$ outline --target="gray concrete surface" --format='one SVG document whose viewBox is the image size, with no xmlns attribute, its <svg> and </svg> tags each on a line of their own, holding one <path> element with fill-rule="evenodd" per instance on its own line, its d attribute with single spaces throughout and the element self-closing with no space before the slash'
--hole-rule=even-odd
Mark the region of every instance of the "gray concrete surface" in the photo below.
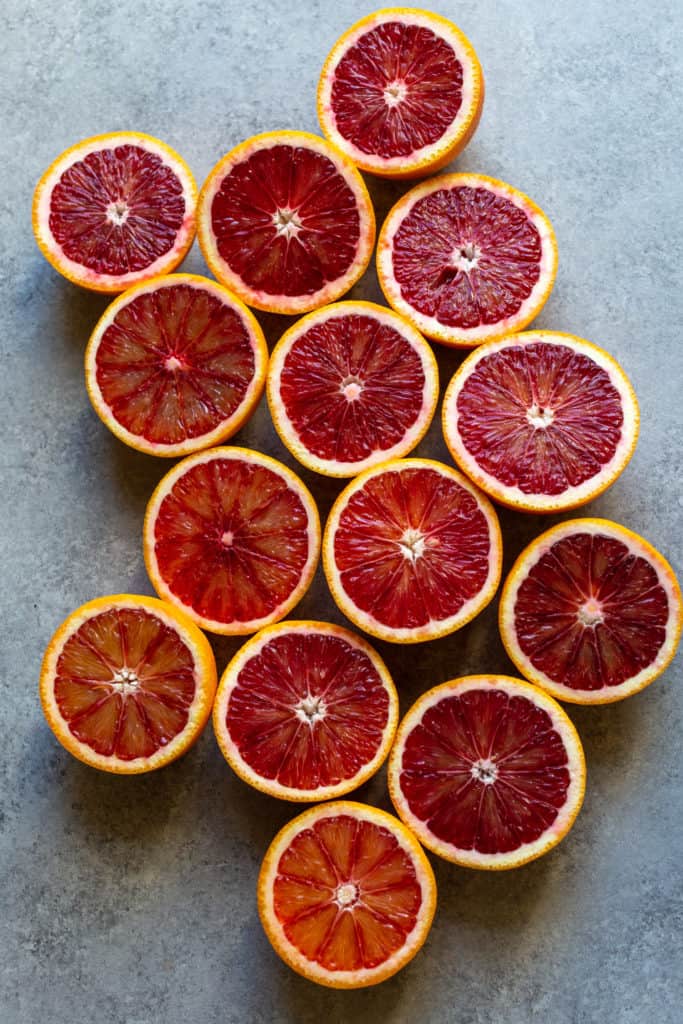
<svg viewBox="0 0 683 1024">
<path fill-rule="evenodd" d="M 96 0 L 8 0 L 0 36 L 1 194 L 2 473 L 0 827 L 0 1020 L 5 1024 L 254 1024 L 340 1022 L 547 1024 L 674 1024 L 681 1019 L 681 736 L 683 704 L 679 663 L 647 691 L 619 706 L 571 711 L 588 750 L 589 782 L 585 807 L 570 838 L 543 861 L 497 877 L 435 863 L 441 904 L 427 947 L 400 976 L 371 992 L 335 993 L 314 987 L 280 964 L 260 930 L 253 897 L 258 865 L 269 840 L 293 809 L 249 791 L 225 766 L 209 730 L 185 760 L 148 778 L 113 779 L 76 763 L 57 745 L 41 716 L 35 688 L 42 651 L 53 629 L 74 606 L 101 593 L 150 591 L 139 548 L 143 507 L 166 464 L 131 452 L 109 435 L 89 407 L 82 380 L 83 344 L 107 300 L 78 290 L 59 278 L 41 258 L 30 234 L 30 199 L 39 173 L 63 148 L 82 137 L 120 127 L 147 130 L 181 150 L 201 181 L 221 154 L 255 131 L 286 126 L 315 130 L 315 85 L 323 57 L 340 31 L 371 7 L 347 0 L 161 1 L 156 5 Z M 464 27 L 479 51 L 487 78 L 487 102 L 479 133 L 456 167 L 502 177 L 532 195 L 554 219 L 561 251 L 558 282 L 538 324 L 584 335 L 615 353 L 633 379 L 642 406 L 642 436 L 634 459 L 615 487 L 589 509 L 643 532 L 680 567 L 680 428 L 683 304 L 679 119 L 682 99 L 679 55 L 683 8 L 672 0 L 462 0 L 437 6 Z M 398 681 L 404 709 L 421 690 L 460 673 L 511 669 L 499 642 L 493 609 L 447 640 L 406 651 L 379 645 Z M 262 406 L 237 439 L 288 461 Z M 542 525 L 539 518 L 505 514 L 506 565 Z M 340 622 L 320 573 L 299 612 Z M 325 512 L 339 487 L 303 473 Z M 400 192 L 399 186 L 371 186 L 381 213 Z M 387 807 L 384 779 L 380 776 L 359 795 Z M 437 423 L 419 451 L 446 458 Z M 380 297 L 373 271 L 353 294 Z M 459 360 L 445 351 L 439 355 L 444 382 Z M 277 317 L 262 317 L 272 342 L 283 328 Z M 216 643 L 220 670 L 236 643 Z M 196 247 L 185 267 L 204 270 Z"/>
</svg>

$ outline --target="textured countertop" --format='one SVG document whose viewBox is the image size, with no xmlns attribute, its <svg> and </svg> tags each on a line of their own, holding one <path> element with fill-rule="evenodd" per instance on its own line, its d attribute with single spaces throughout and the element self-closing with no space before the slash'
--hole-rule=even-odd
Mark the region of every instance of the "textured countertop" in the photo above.
<svg viewBox="0 0 683 1024">
<path fill-rule="evenodd" d="M 88 405 L 81 368 L 85 340 L 107 300 L 71 287 L 43 261 L 31 237 L 29 201 L 40 172 L 67 145 L 92 134 L 128 127 L 160 136 L 186 156 L 200 183 L 221 154 L 254 132 L 288 126 L 316 131 L 315 88 L 322 61 L 337 35 L 372 6 L 343 0 L 233 2 L 162 0 L 157 5 L 96 0 L 9 0 L 0 37 L 2 279 L 2 471 L 0 831 L 0 1020 L 5 1024 L 261 1024 L 339 1022 L 546 1024 L 676 1024 L 683 1001 L 680 955 L 682 826 L 680 662 L 643 693 L 615 706 L 570 711 L 587 748 L 588 786 L 585 806 L 570 837 L 543 861 L 501 875 L 473 872 L 434 861 L 441 904 L 426 948 L 406 970 L 375 990 L 341 994 L 315 987 L 281 965 L 260 929 L 254 891 L 260 860 L 272 835 L 297 809 L 252 792 L 226 767 L 209 729 L 186 759 L 149 777 L 112 778 L 77 763 L 57 745 L 43 719 L 36 694 L 40 657 L 53 630 L 74 607 L 97 595 L 125 591 L 151 594 L 141 555 L 141 523 L 146 500 L 168 464 L 127 450 L 106 431 Z M 642 532 L 680 568 L 681 328 L 683 309 L 680 148 L 674 137 L 681 107 L 680 44 L 683 8 L 671 0 L 475 0 L 437 5 L 463 28 L 479 51 L 488 84 L 481 128 L 456 167 L 506 179 L 538 201 L 554 222 L 560 246 L 559 279 L 537 325 L 568 330 L 603 345 L 621 360 L 641 399 L 642 433 L 634 459 L 618 482 L 588 510 Z M 463 673 L 511 669 L 498 638 L 495 603 L 472 624 L 445 640 L 405 650 L 377 643 L 397 681 L 404 710 L 423 689 Z M 236 442 L 263 449 L 299 470 L 273 432 L 264 400 Z M 506 567 L 546 520 L 503 512 Z M 297 614 L 341 621 L 320 572 Z M 325 514 L 340 485 L 301 471 Z M 419 453 L 447 460 L 437 418 Z M 381 217 L 402 187 L 371 184 Z M 357 794 L 388 808 L 383 775 Z M 372 269 L 352 295 L 380 300 Z M 461 358 L 444 350 L 438 355 L 444 385 Z M 220 671 L 238 644 L 223 640 L 215 645 Z M 286 322 L 262 316 L 271 344 Z M 184 268 L 201 273 L 205 268 L 195 245 Z"/>
</svg>

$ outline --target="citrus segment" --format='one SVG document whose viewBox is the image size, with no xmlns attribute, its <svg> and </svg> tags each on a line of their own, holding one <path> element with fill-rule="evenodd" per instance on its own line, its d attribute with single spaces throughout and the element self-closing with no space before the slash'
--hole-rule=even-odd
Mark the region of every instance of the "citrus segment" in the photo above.
<svg viewBox="0 0 683 1024">
<path fill-rule="evenodd" d="M 163 142 L 141 133 L 119 132 L 86 139 L 62 153 L 41 177 L 35 192 L 33 206 L 33 226 L 36 240 L 45 258 L 66 278 L 86 288 L 104 292 L 119 292 L 135 283 L 174 270 L 189 250 L 195 230 L 196 185 L 184 160 Z"/>
<path fill-rule="evenodd" d="M 309 314 L 287 331 L 274 350 L 269 367 L 267 393 L 273 421 L 285 445 L 307 468 L 331 476 L 351 476 L 385 459 L 405 455 L 421 440 L 430 424 L 438 399 L 438 370 L 434 356 L 427 342 L 399 316 L 381 307 L 367 302 L 342 302 Z"/>
<path fill-rule="evenodd" d="M 585 787 L 585 762 L 579 737 L 566 714 L 555 701 L 526 683 L 502 676 L 474 676 L 450 681 L 427 692 L 417 701 L 401 723 L 389 766 L 390 793 L 398 814 L 428 848 L 448 860 L 469 867 L 496 869 L 516 867 L 542 855 L 564 838 L 579 811 Z"/>
<path fill-rule="evenodd" d="M 254 136 L 227 154 L 210 173 L 199 200 L 198 232 L 201 249 L 215 276 L 251 306 L 273 312 L 295 314 L 314 309 L 341 296 L 356 282 L 367 266 L 374 242 L 375 226 L 371 201 L 361 177 L 353 165 L 327 142 L 308 133 L 284 131 Z"/>
<path fill-rule="evenodd" d="M 602 349 L 574 336 L 558 332 L 541 331 L 509 336 L 486 344 L 467 357 L 450 382 L 443 403 L 443 431 L 450 452 L 462 470 L 489 495 L 502 503 L 530 511 L 546 512 L 566 510 L 589 501 L 608 487 L 625 467 L 636 445 L 639 418 L 637 402 L 631 385 L 618 364 Z"/>
<path fill-rule="evenodd" d="M 324 65 L 318 88 L 318 114 L 324 134 L 362 169 L 385 177 L 405 178 L 418 177 L 439 168 L 459 154 L 477 128 L 484 100 L 484 83 L 480 63 L 468 39 L 453 23 L 427 11 L 400 8 L 379 10 L 353 25 L 335 44 Z"/>
<path fill-rule="evenodd" d="M 500 579 L 501 541 L 497 517 L 490 503 L 459 473 L 433 460 L 407 459 L 384 463 L 360 475 L 342 492 L 333 506 L 325 531 L 323 552 L 326 577 L 338 607 L 360 628 L 382 639 L 398 642 L 420 642 L 453 632 L 474 617 L 491 600 Z"/>
<path fill-rule="evenodd" d="M 602 519 L 577 519 L 554 526 L 532 542 L 518 558 L 504 586 L 499 610 L 502 639 L 513 662 L 526 677 L 561 700 L 595 705 L 619 700 L 642 689 L 662 673 L 672 659 L 680 637 L 682 613 L 680 588 L 669 564 L 647 541 L 620 525 Z"/>
<path fill-rule="evenodd" d="M 223 674 L 214 709 L 214 729 L 224 757 L 243 780 L 271 795 L 291 800 L 323 800 L 346 794 L 363 783 L 379 768 L 389 751 L 397 723 L 398 700 L 390 675 L 378 655 L 369 645 L 349 631 L 328 623 L 287 621 L 262 630 L 237 653 Z"/>
<path fill-rule="evenodd" d="M 99 598 L 75 610 L 53 636 L 44 658 L 40 683 L 40 694 L 45 715 L 58 740 L 70 753 L 91 766 L 117 773 L 138 773 L 161 767 L 183 754 L 200 734 L 210 714 L 216 687 L 216 668 L 211 648 L 202 633 L 186 616 L 156 599 L 126 595 Z"/>
<path fill-rule="evenodd" d="M 248 634 L 285 616 L 303 596 L 311 581 L 318 560 L 320 530 L 316 506 L 310 493 L 295 474 L 275 460 L 246 448 L 216 448 L 186 458 L 165 475 L 149 501 L 144 526 L 144 553 L 149 576 L 160 596 L 176 604 L 205 629 L 222 634 Z"/>
<path fill-rule="evenodd" d="M 380 232 L 377 254 L 378 275 L 388 303 L 428 337 L 448 345 L 470 347 L 522 329 L 538 314 L 553 287 L 557 266 L 557 248 L 553 229 L 547 217 L 530 199 L 507 184 L 475 173 L 437 176 L 407 192 L 391 210 Z"/>
<path fill-rule="evenodd" d="M 436 889 L 432 870 L 416 839 L 396 818 L 382 811 L 353 802 L 342 801 L 313 808 L 291 821 L 275 838 L 265 856 L 258 883 L 258 905 L 262 924 L 275 950 L 290 967 L 311 980 L 330 987 L 357 988 L 379 983 L 397 972 L 419 951 L 430 929 L 436 903 Z"/>
</svg>

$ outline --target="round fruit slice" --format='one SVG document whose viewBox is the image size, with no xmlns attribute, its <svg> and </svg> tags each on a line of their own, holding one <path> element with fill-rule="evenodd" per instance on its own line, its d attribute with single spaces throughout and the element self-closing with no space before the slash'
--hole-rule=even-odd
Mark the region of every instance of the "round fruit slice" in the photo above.
<svg viewBox="0 0 683 1024">
<path fill-rule="evenodd" d="M 441 685 L 422 695 L 402 720 L 389 765 L 389 791 L 397 812 L 427 848 L 445 859 L 469 868 L 504 869 L 517 867 L 543 855 L 560 842 L 572 826 L 582 804 L 585 787 L 585 760 L 579 736 L 566 713 L 553 699 L 527 683 L 506 676 L 485 675 L 460 678 Z"/>
<path fill-rule="evenodd" d="M 284 444 L 307 468 L 329 476 L 351 476 L 379 462 L 405 455 L 419 443 L 431 423 L 438 399 L 438 370 L 434 354 L 425 339 L 399 316 L 384 308 L 368 302 L 344 302 L 313 312 L 288 329 L 274 349 L 268 373 L 268 400 L 273 421 Z"/>
<path fill-rule="evenodd" d="M 392 208 L 381 230 L 376 256 L 380 283 L 389 304 L 428 337 L 449 346 L 470 347 L 522 329 L 540 312 L 551 291 L 557 270 L 557 244 L 549 219 L 530 199 L 507 184 L 475 173 L 438 176 L 410 190 Z"/>
<path fill-rule="evenodd" d="M 119 292 L 136 283 L 174 270 L 184 258 L 194 240 L 197 191 L 193 176 L 183 159 L 163 142 L 138 132 L 120 132 L 91 137 L 73 146 L 58 157 L 40 179 L 33 200 L 33 230 L 42 254 L 58 272 L 74 283 L 98 292 Z"/>
<path fill-rule="evenodd" d="M 228 763 L 245 782 L 270 795 L 294 801 L 317 801 L 346 795 L 376 773 L 388 754 L 397 726 L 398 698 L 390 676 L 382 660 L 366 642 L 344 628 L 327 623 L 287 621 L 264 629 L 243 646 L 223 673 L 212 717 L 218 743 Z"/>
<path fill-rule="evenodd" d="M 330 987 L 350 989 L 369 986 L 386 980 L 407 964 L 421 948 L 430 929 L 436 905 L 436 885 L 432 869 L 416 838 L 395 817 L 375 808 L 348 800 L 311 808 L 288 823 L 274 838 L 265 856 L 258 881 L 258 907 L 262 925 L 275 950 L 288 966 L 312 981 Z"/>
<path fill-rule="evenodd" d="M 160 596 L 183 609 L 197 624 L 214 633 L 245 635 L 286 616 L 306 592 L 317 566 L 320 544 L 320 528 L 317 508 L 309 491 L 290 469 L 268 456 L 244 448 L 226 447 L 201 452 L 180 462 L 161 479 L 148 504 L 144 525 L 144 556 L 150 578 Z"/>
<path fill-rule="evenodd" d="M 435 461 L 415 458 L 384 463 L 360 475 L 341 492 L 331 511 L 325 531 L 323 553 L 325 574 L 334 598 L 341 611 L 361 629 L 386 641 L 411 643 L 434 639 L 457 630 L 481 611 L 492 598 L 500 580 L 502 544 L 497 517 L 491 503 L 457 472 Z"/>
<path fill-rule="evenodd" d="M 256 135 L 229 152 L 210 173 L 199 199 L 198 236 L 203 255 L 215 276 L 250 305 L 266 311 L 297 315 L 333 301 L 350 289 L 367 267 L 375 240 L 374 212 L 365 184 L 353 164 L 325 140 L 305 132 L 283 131 Z"/>
<path fill-rule="evenodd" d="M 603 350 L 575 336 L 559 332 L 539 331 L 510 336 L 484 345 L 465 359 L 449 384 L 443 404 L 443 432 L 450 452 L 459 467 L 491 497 L 509 506 L 533 512 L 556 512 L 574 508 L 593 499 L 613 483 L 631 458 L 637 440 L 639 416 L 634 389 L 617 363 Z"/>
<path fill-rule="evenodd" d="M 177 457 L 205 448 L 231 437 L 250 416 L 262 393 L 269 356 L 262 330 L 250 310 L 223 287 L 203 277 L 177 273 L 134 286 L 110 305 L 96 325 L 85 354 L 86 385 L 92 404 L 103 422 L 118 438 L 135 449 L 154 455 Z"/>
<path fill-rule="evenodd" d="M 500 631 L 507 653 L 523 675 L 559 699 L 580 704 L 602 704 L 619 700 L 643 689 L 665 670 L 675 654 L 681 631 L 682 613 L 681 592 L 669 563 L 645 540 L 622 526 L 604 519 L 578 519 L 558 524 L 534 540 L 517 559 L 504 585 L 499 608 Z"/>
<path fill-rule="evenodd" d="M 453 23 L 428 11 L 394 8 L 377 11 L 353 25 L 335 44 L 324 65 L 318 88 L 318 114 L 324 134 L 364 171 L 395 178 L 420 177 L 445 165 L 464 149 L 479 124 L 484 98 L 484 81 L 478 58 L 468 39 Z"/>
<path fill-rule="evenodd" d="M 197 740 L 210 715 L 216 688 L 216 669 L 212 650 L 205 636 L 185 615 L 157 599 L 128 595 L 116 595 L 95 599 L 75 610 L 55 633 L 45 653 L 40 680 L 40 696 L 46 718 L 57 739 L 75 757 L 93 767 L 120 774 L 135 774 L 159 768 L 181 756 Z"/>
</svg>

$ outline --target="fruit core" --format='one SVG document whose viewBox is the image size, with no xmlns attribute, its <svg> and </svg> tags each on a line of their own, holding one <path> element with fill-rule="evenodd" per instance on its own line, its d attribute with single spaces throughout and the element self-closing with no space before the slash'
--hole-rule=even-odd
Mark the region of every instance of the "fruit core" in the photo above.
<svg viewBox="0 0 683 1024">
<path fill-rule="evenodd" d="M 309 694 L 294 707 L 298 717 L 312 727 L 321 719 L 325 716 L 326 705 L 322 698 Z"/>
<path fill-rule="evenodd" d="M 526 416 L 529 423 L 536 429 L 544 429 L 551 425 L 555 417 L 552 409 L 548 407 L 544 407 L 534 402 L 527 410 Z"/>
<path fill-rule="evenodd" d="M 335 899 L 341 908 L 346 908 L 357 902 L 359 894 L 357 886 L 354 883 L 348 882 L 338 886 L 335 893 Z"/>
<path fill-rule="evenodd" d="M 452 265 L 462 272 L 467 273 L 475 268 L 481 255 L 481 249 L 473 242 L 468 242 L 460 245 L 455 249 L 452 258 Z"/>
<path fill-rule="evenodd" d="M 135 672 L 131 669 L 125 667 L 115 671 L 113 677 L 112 688 L 125 696 L 129 693 L 135 692 L 140 686 L 140 681 Z"/>
<path fill-rule="evenodd" d="M 122 200 L 118 200 L 110 204 L 107 208 L 106 214 L 108 219 L 116 226 L 123 226 L 128 218 L 130 212 L 127 203 Z"/>
<path fill-rule="evenodd" d="M 386 86 L 383 92 L 385 102 L 389 108 L 397 106 L 406 98 L 407 92 L 407 88 L 404 82 L 399 80 L 395 80 Z"/>
<path fill-rule="evenodd" d="M 498 769 L 493 760 L 487 758 L 483 758 L 474 762 L 471 767 L 471 774 L 474 779 L 486 785 L 490 785 L 494 783 L 498 776 Z"/>
<path fill-rule="evenodd" d="M 348 376 L 342 380 L 340 387 L 340 391 L 349 402 L 357 400 L 360 396 L 363 390 L 363 383 L 357 376 Z"/>
<path fill-rule="evenodd" d="M 409 560 L 414 564 L 417 560 L 423 554 L 426 541 L 424 536 L 419 530 L 412 528 L 408 528 L 403 534 L 399 542 L 399 546 L 404 557 Z"/>
<path fill-rule="evenodd" d="M 603 617 L 602 608 L 600 602 L 593 598 L 589 598 L 581 605 L 578 611 L 578 617 L 582 625 L 589 627 L 593 627 L 603 622 Z"/>
<path fill-rule="evenodd" d="M 297 236 L 302 226 L 302 223 L 297 214 L 296 210 L 285 208 L 281 209 L 279 207 L 273 217 L 273 221 L 278 235 L 284 237 L 288 240 Z"/>
</svg>

